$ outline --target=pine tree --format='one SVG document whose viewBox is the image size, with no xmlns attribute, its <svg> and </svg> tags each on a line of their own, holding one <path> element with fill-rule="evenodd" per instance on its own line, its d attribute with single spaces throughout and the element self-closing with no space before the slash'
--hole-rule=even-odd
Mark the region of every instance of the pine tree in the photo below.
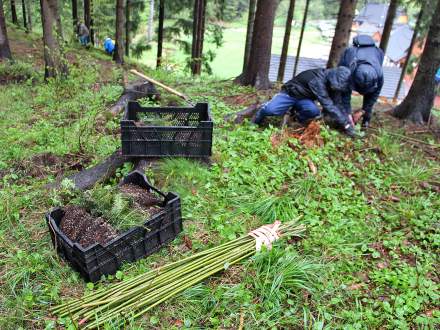
<svg viewBox="0 0 440 330">
<path fill-rule="evenodd" d="M 62 46 L 63 41 L 62 36 L 61 21 L 59 12 L 58 1 L 56 0 L 40 0 L 41 14 L 41 18 L 43 30 L 44 56 L 45 64 L 45 78 L 55 77 L 59 75 L 63 76 L 67 76 L 68 72 L 67 61 Z"/>
<path fill-rule="evenodd" d="M 278 1 L 258 0 L 253 29 L 252 41 L 249 62 L 242 75 L 235 80 L 244 85 L 251 85 L 259 89 L 269 89 L 271 84 L 268 77 L 271 57 L 272 40 L 275 14 L 278 3 Z"/>
<path fill-rule="evenodd" d="M 295 0 L 290 0 L 286 23 L 284 38 L 283 43 L 282 50 L 280 58 L 278 73 L 277 79 L 279 82 L 283 82 L 284 75 L 289 46 L 291 30 L 294 12 L 295 4 Z"/>
<path fill-rule="evenodd" d="M 338 16 L 335 32 L 327 65 L 328 69 L 334 67 L 338 64 L 341 54 L 348 45 L 352 24 L 355 13 L 356 6 L 357 0 L 341 0 L 341 3 L 339 11 Z"/>
<path fill-rule="evenodd" d="M 5 59 L 12 59 L 7 33 L 5 17 L 3 7 L 3 0 L 0 0 L 0 60 Z"/>
<path fill-rule="evenodd" d="M 414 81 L 407 96 L 403 102 L 394 109 L 393 113 L 395 117 L 402 119 L 407 119 L 419 124 L 421 124 L 429 122 L 435 96 L 436 84 L 434 77 L 436 72 L 440 66 L 440 20 L 436 18 L 440 17 L 440 0 L 436 0 L 437 5 L 429 29 L 425 46 Z"/>
<path fill-rule="evenodd" d="M 125 17 L 125 0 L 116 0 L 116 21 L 115 44 L 115 49 L 113 54 L 113 58 L 117 64 L 124 64 L 124 39 Z"/>
<path fill-rule="evenodd" d="M 380 45 L 380 47 L 385 53 L 387 48 L 394 21 L 395 19 L 398 6 L 399 0 L 391 0 L 389 6 L 385 23 L 381 38 Z"/>
</svg>

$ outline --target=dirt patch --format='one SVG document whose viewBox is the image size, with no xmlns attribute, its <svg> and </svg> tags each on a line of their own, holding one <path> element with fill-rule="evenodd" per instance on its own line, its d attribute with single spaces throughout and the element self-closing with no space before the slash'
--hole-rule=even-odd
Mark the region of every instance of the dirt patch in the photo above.
<svg viewBox="0 0 440 330">
<path fill-rule="evenodd" d="M 19 83 L 24 81 L 28 79 L 29 77 L 30 76 L 22 75 L 11 75 L 7 74 L 9 75 L 4 75 L 0 76 L 0 85 L 6 85 L 12 83 Z"/>
<path fill-rule="evenodd" d="M 115 238 L 117 234 L 116 230 L 111 227 L 104 219 L 100 217 L 96 218 L 90 215 L 87 211 L 80 207 L 76 206 L 68 206 L 64 208 L 65 214 L 60 223 L 60 228 L 65 235 L 71 240 L 78 243 L 85 248 L 97 243 L 104 244 Z"/>
<path fill-rule="evenodd" d="M 292 149 L 296 149 L 296 146 L 288 140 L 292 138 L 299 140 L 301 144 L 308 148 L 316 147 L 320 147 L 324 145 L 324 141 L 321 135 L 321 130 L 320 123 L 313 121 L 307 127 L 303 128 L 294 129 L 288 128 L 283 129 L 281 133 L 274 133 L 271 137 L 271 142 L 273 147 L 276 148 L 283 144 L 287 141 L 287 143 Z"/>
<path fill-rule="evenodd" d="M 66 154 L 62 156 L 59 156 L 49 152 L 35 155 L 28 159 L 22 161 L 14 167 L 25 176 L 30 176 L 34 178 L 43 178 L 49 175 L 61 176 L 66 170 L 74 170 L 79 171 L 84 169 L 90 162 L 90 158 L 91 157 L 79 154 Z"/>
</svg>

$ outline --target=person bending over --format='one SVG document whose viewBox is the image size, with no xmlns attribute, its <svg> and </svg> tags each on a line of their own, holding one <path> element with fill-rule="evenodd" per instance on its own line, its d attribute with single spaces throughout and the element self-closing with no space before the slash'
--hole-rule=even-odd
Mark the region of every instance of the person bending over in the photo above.
<svg viewBox="0 0 440 330">
<path fill-rule="evenodd" d="M 364 113 L 362 124 L 362 128 L 368 128 L 372 116 L 373 108 L 380 94 L 384 81 L 382 65 L 384 58 L 384 54 L 382 50 L 376 46 L 374 41 L 370 36 L 364 35 L 359 35 L 353 39 L 353 46 L 346 49 L 342 55 L 339 65 L 349 68 L 352 74 L 353 89 L 363 96 L 363 104 L 362 109 Z M 346 113 L 351 114 L 351 92 L 343 94 L 343 108 Z"/>
<path fill-rule="evenodd" d="M 321 68 L 308 70 L 302 72 L 286 83 L 282 86 L 281 91 L 259 109 L 253 121 L 256 124 L 260 124 L 265 117 L 270 116 L 281 116 L 291 109 L 295 112 L 297 120 L 304 125 L 320 116 L 320 111 L 315 102 L 317 99 L 323 108 L 323 114 L 330 119 L 331 122 L 349 136 L 355 136 L 355 131 L 350 116 L 341 109 L 342 94 L 351 93 L 351 73 L 349 69 L 344 67 L 338 67 L 333 69 L 325 69 Z"/>
<path fill-rule="evenodd" d="M 86 25 L 82 22 L 80 22 L 77 27 L 78 37 L 82 46 L 87 46 L 89 42 L 89 34 L 90 36 L 89 30 Z"/>
</svg>

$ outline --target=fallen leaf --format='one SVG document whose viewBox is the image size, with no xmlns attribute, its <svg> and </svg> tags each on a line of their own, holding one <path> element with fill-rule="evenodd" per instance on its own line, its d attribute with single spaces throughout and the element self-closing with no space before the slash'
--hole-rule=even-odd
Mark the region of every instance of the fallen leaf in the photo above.
<svg viewBox="0 0 440 330">
<path fill-rule="evenodd" d="M 184 324 L 182 320 L 176 319 L 177 320 L 173 320 L 175 321 L 173 322 L 175 326 L 180 327 L 182 327 Z"/>
<path fill-rule="evenodd" d="M 183 238 L 185 246 L 189 249 L 192 250 L 192 246 L 193 246 L 191 239 L 186 235 L 184 235 Z"/>
<path fill-rule="evenodd" d="M 381 269 L 387 268 L 389 265 L 387 262 L 379 262 L 377 265 L 378 268 Z"/>
<path fill-rule="evenodd" d="M 349 286 L 348 287 L 349 290 L 358 290 L 362 288 L 364 284 L 362 283 L 356 283 L 358 284 L 353 284 Z"/>
<path fill-rule="evenodd" d="M 307 159 L 307 160 L 309 168 L 313 175 L 316 175 L 317 173 L 317 169 L 314 163 L 308 158 Z"/>
</svg>

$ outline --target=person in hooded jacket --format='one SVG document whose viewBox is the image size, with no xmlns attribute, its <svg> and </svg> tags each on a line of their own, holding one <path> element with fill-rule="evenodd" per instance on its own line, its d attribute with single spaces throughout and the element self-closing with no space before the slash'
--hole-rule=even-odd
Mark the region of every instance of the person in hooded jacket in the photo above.
<svg viewBox="0 0 440 330">
<path fill-rule="evenodd" d="M 320 117 L 320 111 L 315 102 L 317 99 L 322 106 L 324 115 L 328 116 L 336 126 L 345 132 L 348 136 L 355 136 L 355 131 L 348 114 L 341 109 L 342 94 L 351 94 L 351 71 L 345 67 L 338 67 L 331 69 L 325 69 L 321 68 L 308 70 L 302 72 L 283 85 L 281 91 L 259 109 L 253 121 L 256 124 L 260 124 L 265 117 L 270 116 L 281 116 L 291 109 L 295 112 L 297 120 L 302 124 L 306 124 L 312 120 Z"/>
<path fill-rule="evenodd" d="M 370 36 L 364 35 L 359 35 L 353 39 L 353 46 L 346 49 L 342 55 L 339 64 L 350 69 L 352 74 L 353 89 L 363 96 L 363 104 L 362 109 L 364 113 L 362 125 L 363 128 L 368 128 L 371 118 L 374 106 L 380 94 L 384 81 L 382 65 L 384 60 L 384 52 L 376 46 L 374 40 Z M 351 116 L 352 111 L 351 106 L 351 93 L 344 93 L 342 100 L 344 111 Z"/>
</svg>

